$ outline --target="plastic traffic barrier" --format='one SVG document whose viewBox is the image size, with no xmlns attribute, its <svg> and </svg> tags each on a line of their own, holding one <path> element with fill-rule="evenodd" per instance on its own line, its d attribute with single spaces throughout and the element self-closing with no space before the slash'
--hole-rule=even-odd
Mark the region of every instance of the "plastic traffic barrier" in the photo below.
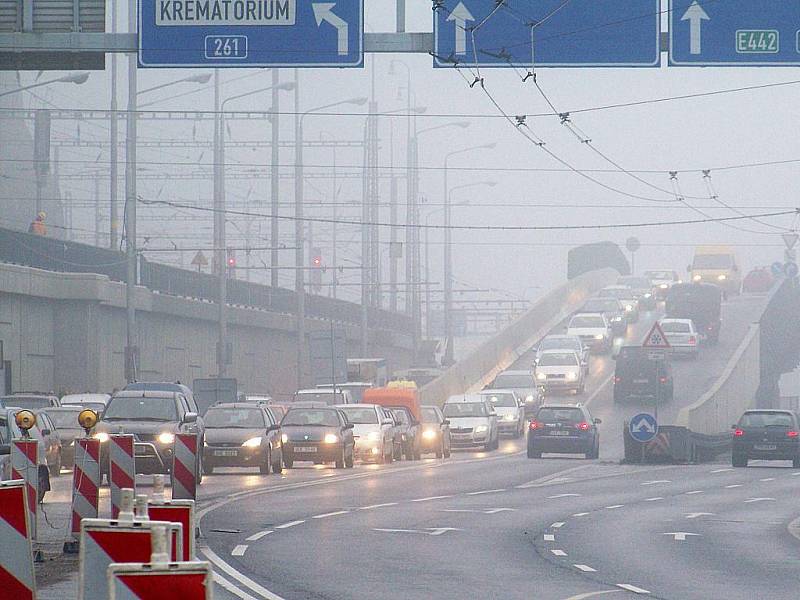
<svg viewBox="0 0 800 600">
<path fill-rule="evenodd" d="M 29 512 L 27 508 L 27 488 L 25 480 L 0 481 L 0 596 L 19 600 L 35 600 L 36 594 Z"/>
<path fill-rule="evenodd" d="M 167 531 L 162 527 L 154 527 L 152 535 L 152 554 L 149 563 L 111 564 L 108 568 L 108 579 L 111 600 L 161 600 L 165 598 L 178 598 L 182 600 L 210 600 L 212 596 L 212 570 L 208 562 L 170 562 L 167 549 L 169 545 Z"/>
<path fill-rule="evenodd" d="M 72 520 L 71 525 L 72 541 L 66 542 L 63 551 L 71 553 L 77 552 L 77 547 L 80 536 L 82 518 L 98 518 L 99 489 L 101 482 L 100 459 L 100 441 L 92 438 L 77 438 L 75 442 L 75 458 L 73 472 L 72 510 Z"/>
<path fill-rule="evenodd" d="M 151 558 L 152 536 L 153 528 L 160 526 L 166 528 L 170 533 L 170 539 L 177 539 L 179 543 L 177 548 L 173 549 L 172 558 L 183 553 L 182 544 L 183 534 L 181 525 L 177 523 L 141 520 L 135 520 L 133 513 L 133 490 L 125 489 L 121 492 L 120 520 L 92 519 L 84 519 L 81 524 L 78 600 L 106 600 L 109 596 L 109 586 L 106 574 L 109 565 L 113 563 L 146 562 Z"/>
<path fill-rule="evenodd" d="M 181 523 L 183 530 L 183 554 L 178 558 L 183 561 L 195 560 L 195 502 L 191 500 L 163 500 L 153 499 L 148 502 L 148 510 L 150 518 L 154 520 Z"/>
<path fill-rule="evenodd" d="M 13 439 L 11 449 L 11 480 L 24 480 L 26 484 L 26 493 L 29 518 L 29 527 L 31 540 L 35 541 L 37 537 L 37 511 L 39 488 L 38 447 L 38 441 L 30 439 Z"/>
<path fill-rule="evenodd" d="M 197 434 L 176 434 L 174 442 L 173 465 L 171 476 L 172 482 L 172 499 L 196 499 L 198 452 Z"/>
<path fill-rule="evenodd" d="M 111 491 L 111 500 L 112 518 L 116 519 L 120 515 L 121 489 L 135 489 L 135 469 L 134 436 L 130 434 L 112 434 L 109 439 L 109 479 Z"/>
</svg>

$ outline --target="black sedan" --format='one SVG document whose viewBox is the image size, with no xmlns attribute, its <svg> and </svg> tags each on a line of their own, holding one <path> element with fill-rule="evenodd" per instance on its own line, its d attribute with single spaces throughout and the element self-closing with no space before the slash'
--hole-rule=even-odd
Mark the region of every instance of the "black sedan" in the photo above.
<svg viewBox="0 0 800 600">
<path fill-rule="evenodd" d="M 551 405 L 543 405 L 530 423 L 527 441 L 527 458 L 541 458 L 543 453 L 553 453 L 584 454 L 587 459 L 599 458 L 599 432 L 596 426 L 601 423 L 601 419 L 593 419 L 586 407 L 578 405 Z"/>
<path fill-rule="evenodd" d="M 205 444 L 203 450 L 203 467 L 206 474 L 212 474 L 216 467 L 258 467 L 262 474 L 280 474 L 282 467 L 282 456 L 280 427 L 264 405 L 253 403 L 226 403 L 212 406 L 205 414 Z"/>
<path fill-rule="evenodd" d="M 333 462 L 337 468 L 352 467 L 354 463 L 354 447 L 353 424 L 349 423 L 341 410 L 335 408 L 319 407 L 297 407 L 289 410 L 281 422 L 283 455 L 284 466 L 288 469 L 292 468 L 295 461 L 309 461 L 318 464 L 326 462 Z"/>
<path fill-rule="evenodd" d="M 760 409 L 746 411 L 737 424 L 733 425 L 732 467 L 746 467 L 750 459 L 771 460 L 791 460 L 794 468 L 800 468 L 800 424 L 795 413 L 788 410 L 777 410 Z"/>
</svg>

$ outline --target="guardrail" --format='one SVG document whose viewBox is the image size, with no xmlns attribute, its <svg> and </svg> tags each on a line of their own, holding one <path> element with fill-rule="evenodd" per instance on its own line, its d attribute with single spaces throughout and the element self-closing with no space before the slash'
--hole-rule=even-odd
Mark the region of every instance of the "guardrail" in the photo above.
<svg viewBox="0 0 800 600">
<path fill-rule="evenodd" d="M 562 321 L 580 307 L 592 293 L 616 281 L 619 274 L 614 269 L 602 269 L 581 275 L 554 289 L 541 299 L 530 309 L 493 337 L 482 344 L 462 360 L 452 366 L 439 377 L 421 388 L 422 401 L 426 404 L 442 404 L 449 396 L 477 391 L 489 383 L 501 372 L 510 366 Z"/>
</svg>

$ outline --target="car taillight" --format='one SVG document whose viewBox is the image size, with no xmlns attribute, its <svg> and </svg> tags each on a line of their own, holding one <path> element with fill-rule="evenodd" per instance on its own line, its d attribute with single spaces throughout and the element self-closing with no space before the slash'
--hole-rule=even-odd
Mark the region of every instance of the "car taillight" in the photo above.
<svg viewBox="0 0 800 600">
<path fill-rule="evenodd" d="M 578 430 L 587 431 L 590 429 L 590 424 L 587 422 L 582 422 L 577 425 Z"/>
<path fill-rule="evenodd" d="M 664 384 L 667 383 L 667 378 L 663 376 L 659 378 L 660 383 Z"/>
<path fill-rule="evenodd" d="M 744 435 L 744 431 L 738 428 L 734 430 L 733 435 L 736 437 L 740 437 Z"/>
<path fill-rule="evenodd" d="M 787 433 L 787 437 L 794 438 L 800 436 L 800 432 L 796 431 L 788 431 Z"/>
<path fill-rule="evenodd" d="M 535 421 L 531 421 L 529 427 L 530 430 L 536 430 L 540 428 L 541 428 L 542 425 L 539 422 Z"/>
<path fill-rule="evenodd" d="M 710 331 L 714 330 L 713 329 L 713 325 L 709 325 L 708 327 L 707 325 L 707 330 Z"/>
<path fill-rule="evenodd" d="M 693 345 L 697 343 L 696 337 L 693 336 L 689 338 L 688 343 Z"/>
<path fill-rule="evenodd" d="M 615 376 L 614 378 L 614 382 L 617 383 L 623 382 L 622 381 L 622 377 L 618 376 Z"/>
</svg>

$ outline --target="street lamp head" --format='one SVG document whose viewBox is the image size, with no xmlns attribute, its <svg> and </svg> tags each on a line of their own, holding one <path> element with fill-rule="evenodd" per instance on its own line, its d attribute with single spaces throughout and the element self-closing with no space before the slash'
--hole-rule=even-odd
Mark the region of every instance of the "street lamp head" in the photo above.
<svg viewBox="0 0 800 600">
<path fill-rule="evenodd" d="M 74 83 L 78 85 L 85 83 L 89 79 L 90 72 L 84 71 L 70 74 L 63 77 L 58 80 L 60 82 L 70 83 Z"/>
<path fill-rule="evenodd" d="M 493 149 L 495 148 L 497 144 L 495 143 L 490 143 L 480 147 L 480 148 L 485 149 Z"/>
<path fill-rule="evenodd" d="M 360 98 L 356 98 L 346 101 L 346 103 L 361 106 L 367 103 L 369 98 L 365 97 L 358 97 Z"/>
<path fill-rule="evenodd" d="M 423 106 L 418 106 L 420 107 L 415 107 L 411 109 L 411 113 L 416 114 L 423 114 L 427 112 L 427 107 Z"/>
<path fill-rule="evenodd" d="M 208 83 L 211 77 L 211 73 L 204 73 L 188 77 L 184 81 L 192 83 L 204 84 Z"/>
<path fill-rule="evenodd" d="M 295 82 L 285 82 L 278 85 L 276 89 L 286 91 L 291 91 L 295 89 Z"/>
<path fill-rule="evenodd" d="M 459 121 L 457 122 L 453 122 L 452 125 L 460 128 L 465 129 L 469 127 L 470 126 L 470 122 L 466 121 Z"/>
</svg>

